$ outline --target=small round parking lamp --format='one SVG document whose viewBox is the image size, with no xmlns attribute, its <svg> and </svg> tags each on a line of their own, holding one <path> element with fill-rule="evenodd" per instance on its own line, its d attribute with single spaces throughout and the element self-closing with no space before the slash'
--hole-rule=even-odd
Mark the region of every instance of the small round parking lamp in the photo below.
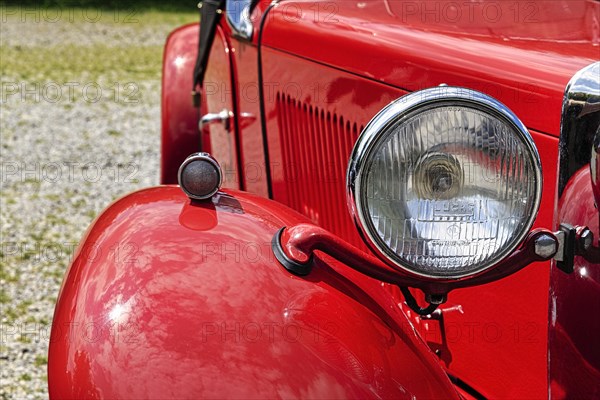
<svg viewBox="0 0 600 400">
<path fill-rule="evenodd" d="M 181 165 L 178 172 L 178 181 L 181 188 L 191 199 L 200 200 L 211 198 L 219 189 L 222 183 L 222 173 L 220 165 L 210 154 L 201 152 L 190 155 Z"/>
</svg>

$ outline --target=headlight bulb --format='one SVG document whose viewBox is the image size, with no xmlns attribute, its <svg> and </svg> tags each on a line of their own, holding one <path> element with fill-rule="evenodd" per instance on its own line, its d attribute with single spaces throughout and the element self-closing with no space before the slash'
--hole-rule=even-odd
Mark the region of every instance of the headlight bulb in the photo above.
<svg viewBox="0 0 600 400">
<path fill-rule="evenodd" d="M 455 157 L 450 154 L 432 152 L 423 154 L 417 161 L 413 178 L 413 186 L 417 195 L 421 198 L 430 200 L 449 199 L 456 196 L 461 190 L 463 186 L 464 175 L 461 164 Z"/>
</svg>

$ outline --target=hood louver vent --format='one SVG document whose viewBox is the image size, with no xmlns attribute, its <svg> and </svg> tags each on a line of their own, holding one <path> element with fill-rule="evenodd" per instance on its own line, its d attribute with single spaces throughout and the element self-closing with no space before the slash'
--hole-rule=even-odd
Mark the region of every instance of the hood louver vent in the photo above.
<svg viewBox="0 0 600 400">
<path fill-rule="evenodd" d="M 346 199 L 346 175 L 347 163 L 354 144 L 363 128 L 356 123 L 333 112 L 303 103 L 278 92 L 276 100 L 277 113 L 280 142 L 284 162 L 283 170 L 287 195 L 287 199 L 276 199 L 285 203 L 292 208 L 305 215 L 315 223 L 357 245 L 363 246 L 347 210 Z"/>
</svg>

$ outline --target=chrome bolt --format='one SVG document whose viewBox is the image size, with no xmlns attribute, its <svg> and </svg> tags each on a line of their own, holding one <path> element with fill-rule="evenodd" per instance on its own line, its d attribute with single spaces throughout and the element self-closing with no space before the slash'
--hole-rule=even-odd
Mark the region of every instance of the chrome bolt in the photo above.
<svg viewBox="0 0 600 400">
<path fill-rule="evenodd" d="M 583 229 L 583 230 L 579 236 L 579 244 L 580 248 L 584 251 L 586 251 L 592 246 L 593 242 L 593 232 L 589 229 L 587 228 Z"/>
<path fill-rule="evenodd" d="M 536 238 L 535 243 L 535 254 L 545 259 L 548 259 L 555 255 L 558 249 L 557 240 L 552 236 L 548 234 L 543 234 Z"/>
</svg>

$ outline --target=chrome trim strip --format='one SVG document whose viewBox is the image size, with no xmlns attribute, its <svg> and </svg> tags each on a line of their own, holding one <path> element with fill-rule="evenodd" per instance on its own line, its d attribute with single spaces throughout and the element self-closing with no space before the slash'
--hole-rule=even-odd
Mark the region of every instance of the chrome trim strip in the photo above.
<svg viewBox="0 0 600 400">
<path fill-rule="evenodd" d="M 228 23 L 232 29 L 234 36 L 242 39 L 251 40 L 253 32 L 253 26 L 250 17 L 255 0 L 226 0 L 226 18 Z"/>
<path fill-rule="evenodd" d="M 590 162 L 594 137 L 600 126 L 600 62 L 595 62 L 577 72 L 569 82 L 566 87 L 563 100 L 559 154 L 559 167 L 558 198 L 559 200 L 569 180 L 574 173 L 585 165 Z"/>
<path fill-rule="evenodd" d="M 489 265 L 477 270 L 461 275 L 449 277 L 443 277 L 424 274 L 414 271 L 402 265 L 391 258 L 386 249 L 380 247 L 377 240 L 367 227 L 367 217 L 363 213 L 363 208 L 361 202 L 360 189 L 365 165 L 368 160 L 373 149 L 380 139 L 386 135 L 388 130 L 412 112 L 420 108 L 436 103 L 452 101 L 466 104 L 497 116 L 505 121 L 521 134 L 527 147 L 533 156 L 536 182 L 535 201 L 534 211 L 527 221 L 525 228 L 517 237 L 513 246 L 508 247 L 498 254 L 497 260 L 502 259 L 516 248 L 526 237 L 537 215 L 541 199 L 542 185 L 542 176 L 541 163 L 537 149 L 533 140 L 526 127 L 508 107 L 488 95 L 467 88 L 443 86 L 438 86 L 409 94 L 398 99 L 382 109 L 367 125 L 359 137 L 356 143 L 349 160 L 347 172 L 347 197 L 349 210 L 362 237 L 373 251 L 382 259 L 392 266 L 414 275 L 439 281 L 455 279 L 475 275 L 493 266 Z"/>
</svg>

